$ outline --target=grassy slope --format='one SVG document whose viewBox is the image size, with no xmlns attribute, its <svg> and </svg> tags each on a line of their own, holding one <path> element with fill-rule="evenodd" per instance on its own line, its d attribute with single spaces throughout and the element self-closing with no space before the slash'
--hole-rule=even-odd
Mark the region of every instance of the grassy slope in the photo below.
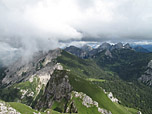
<svg viewBox="0 0 152 114">
<path fill-rule="evenodd" d="M 21 103 L 15 102 L 5 102 L 6 103 L 8 107 L 12 107 L 13 108 L 22 114 L 33 114 L 33 112 L 38 113 L 38 111 L 37 111 L 26 105 Z M 51 113 L 49 114 L 62 114 L 53 110 L 49 110 L 51 109 L 47 110 Z M 42 114 L 48 114 L 45 112 L 40 112 Z M 2 101 L 0 98 L 0 102 L 3 102 L 5 101 Z"/>
<path fill-rule="evenodd" d="M 24 104 L 19 103 L 15 102 L 9 102 L 9 103 L 11 106 L 12 107 L 18 111 L 22 114 L 33 114 L 33 112 L 34 112 L 38 113 L 39 112 L 35 110 Z M 41 112 L 41 114 L 47 114 L 42 112 Z"/>
<path fill-rule="evenodd" d="M 24 104 L 15 102 L 9 102 L 9 103 L 11 106 L 12 107 L 18 111 L 22 114 L 33 114 L 33 112 L 38 113 L 38 111 L 35 110 Z M 47 110 L 51 113 L 49 114 L 60 114 L 60 113 L 53 110 Z M 40 112 L 42 114 L 48 114 L 45 112 Z"/>
<path fill-rule="evenodd" d="M 1 99 L 7 102 L 21 102 L 28 105 L 31 105 L 36 98 L 36 100 L 38 99 L 37 96 L 38 94 L 36 88 L 37 88 L 39 83 L 40 83 L 39 78 L 35 77 L 34 76 L 33 82 L 27 81 L 19 83 L 17 83 L 7 88 L 5 88 L 1 90 L 0 89 L 1 94 L 0 95 L 0 99 Z M 24 98 L 21 99 L 22 95 L 21 91 L 19 90 L 28 90 L 26 94 L 25 93 Z M 32 92 L 34 93 L 32 98 L 32 96 L 26 96 L 31 93 Z M 44 89 L 43 87 L 42 85 L 42 89 Z"/>
<path fill-rule="evenodd" d="M 33 114 L 33 112 L 34 112 L 38 113 L 39 112 L 35 110 L 24 104 L 15 102 L 5 102 L 2 100 L 0 100 L 0 102 L 5 103 L 7 107 L 11 107 L 14 108 L 14 109 L 22 114 Z M 45 114 L 47 113 L 41 112 L 41 114 Z M 57 113 L 52 113 L 55 114 Z M 1 111 L 0 110 L 0 112 L 1 112 Z"/>
<path fill-rule="evenodd" d="M 95 82 L 102 82 L 106 81 L 102 79 L 108 79 L 109 80 L 110 80 L 114 78 L 114 74 L 113 73 L 109 71 L 109 72 L 104 71 L 91 60 L 87 60 L 81 59 L 67 52 L 63 51 L 61 56 L 57 58 L 57 61 L 63 65 L 65 69 L 70 69 L 71 73 L 76 75 L 79 76 L 77 79 L 71 79 L 71 82 L 75 90 L 76 91 L 85 93 L 89 96 L 94 100 L 99 102 L 99 104 L 101 107 L 106 109 L 109 110 L 109 109 L 116 114 L 119 114 L 120 112 L 125 114 L 129 113 L 125 111 L 127 111 L 126 108 L 123 108 L 123 109 L 117 106 L 110 101 L 104 93 L 98 86 L 92 85 L 90 81 Z M 85 79 L 90 80 L 88 81 L 87 81 L 79 77 L 88 77 Z M 79 80 L 80 79 L 81 81 L 79 83 L 75 80 Z M 102 78 L 101 79 L 97 79 L 100 78 Z"/>
<path fill-rule="evenodd" d="M 33 114 L 33 112 L 37 113 L 40 111 L 35 110 L 28 106 L 24 104 L 16 102 L 5 102 L 9 107 L 12 107 L 13 108 L 22 114 Z M 49 111 L 49 114 L 61 114 L 61 113 L 58 112 L 50 109 L 47 109 L 46 112 L 39 112 L 42 114 L 47 114 L 47 111 Z M 4 102 L 4 101 L 0 100 L 0 102 Z M 63 113 L 63 114 L 67 114 L 68 113 Z"/>
<path fill-rule="evenodd" d="M 63 51 L 62 54 L 62 56 L 60 56 L 57 58 L 57 62 L 61 63 L 64 67 L 66 69 L 70 69 L 73 74 L 77 74 L 76 75 L 81 77 L 100 78 L 107 78 L 112 75 L 110 72 L 106 72 L 101 69 L 97 64 L 96 66 L 96 63 L 90 59 L 84 60 L 86 59 L 81 59 L 65 51 Z"/>
<path fill-rule="evenodd" d="M 94 59 L 95 62 L 103 69 L 112 71 L 116 74 L 114 75 L 119 75 L 119 77 L 123 80 L 117 79 L 117 80 L 113 78 L 111 81 L 106 81 L 100 84 L 99 85 L 105 89 L 105 90 L 110 91 L 121 101 L 122 101 L 122 104 L 127 106 L 136 108 L 140 110 L 145 114 L 151 114 L 152 112 L 152 99 L 152 89 L 138 82 L 137 81 L 137 80 L 145 71 L 147 67 L 148 62 L 151 60 L 152 60 L 152 53 L 142 53 L 136 52 L 132 50 L 114 50 L 112 53 L 113 58 L 108 58 L 107 55 L 106 57 L 104 52 L 98 53 Z"/>
<path fill-rule="evenodd" d="M 100 113 L 99 113 L 97 107 L 93 106 L 95 107 L 90 107 L 88 108 L 82 104 L 82 100 L 78 98 L 74 98 L 73 101 L 74 99 L 74 104 L 75 104 L 78 110 L 78 113 L 81 114 L 102 114 Z"/>
<path fill-rule="evenodd" d="M 121 106 L 118 103 L 117 105 L 110 100 L 100 87 L 99 87 L 91 82 L 84 79 L 76 76 L 72 74 L 68 74 L 70 75 L 70 82 L 73 87 L 75 91 L 82 92 L 86 94 L 92 98 L 94 100 L 98 102 L 100 107 L 106 109 L 106 110 L 110 110 L 113 114 L 127 114 L 132 113 L 128 111 L 125 107 Z"/>
<path fill-rule="evenodd" d="M 121 104 L 126 105 L 124 106 L 136 108 L 138 109 L 145 114 L 151 114 L 152 112 L 152 104 L 151 106 L 152 100 L 151 101 L 152 97 L 152 92 L 151 88 L 144 85 L 140 83 L 134 82 L 135 83 L 131 82 L 125 82 L 122 80 L 115 80 L 109 81 L 107 80 L 103 82 L 93 82 L 105 89 L 106 91 L 111 92 L 113 93 L 115 97 L 119 99 L 121 102 Z"/>
<path fill-rule="evenodd" d="M 103 82 L 107 80 L 100 79 L 90 78 L 86 79 L 92 82 Z"/>
</svg>

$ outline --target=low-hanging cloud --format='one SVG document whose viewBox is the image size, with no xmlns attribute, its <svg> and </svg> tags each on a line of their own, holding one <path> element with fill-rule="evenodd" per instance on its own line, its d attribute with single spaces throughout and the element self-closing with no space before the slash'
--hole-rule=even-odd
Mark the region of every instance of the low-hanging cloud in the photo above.
<svg viewBox="0 0 152 114">
<path fill-rule="evenodd" d="M 5 43 L 12 48 L 24 50 L 24 55 L 29 55 L 34 52 L 41 50 L 46 50 L 53 49 L 59 46 L 59 41 L 73 40 L 91 40 L 89 41 L 98 40 L 104 40 L 112 41 L 116 40 L 129 41 L 140 41 L 144 40 L 146 41 L 151 40 L 152 36 L 151 30 L 152 30 L 152 0 L 1 0 L 0 3 L 0 42 Z"/>
</svg>

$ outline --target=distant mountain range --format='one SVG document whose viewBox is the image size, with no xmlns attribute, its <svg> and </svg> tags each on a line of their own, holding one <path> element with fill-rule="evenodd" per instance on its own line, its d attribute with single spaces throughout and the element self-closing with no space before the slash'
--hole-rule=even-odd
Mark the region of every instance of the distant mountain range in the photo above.
<svg viewBox="0 0 152 114">
<path fill-rule="evenodd" d="M 141 46 L 135 46 L 134 49 L 138 52 L 149 53 L 150 51 L 146 49 Z"/>
<path fill-rule="evenodd" d="M 102 44 L 98 47 L 96 48 L 92 48 L 91 46 L 85 45 L 79 48 L 74 46 L 66 47 L 65 50 L 81 58 L 86 58 L 91 57 L 95 55 L 100 52 L 104 51 L 104 50 L 108 51 L 106 53 L 110 55 L 111 55 L 110 52 L 117 49 L 119 50 L 122 49 L 128 49 L 135 50 L 137 52 L 149 53 L 150 51 L 145 48 L 141 47 L 143 46 L 137 46 L 139 45 L 135 46 L 136 45 L 132 46 L 128 43 L 124 45 L 122 43 L 118 43 L 114 45 L 112 45 L 108 43 L 104 43 Z"/>
<path fill-rule="evenodd" d="M 152 45 L 140 45 L 145 49 L 146 49 L 150 52 L 152 52 Z"/>
<path fill-rule="evenodd" d="M 99 46 L 99 47 L 94 49 L 89 46 L 86 45 L 80 48 L 73 46 L 71 46 L 64 49 L 69 52 L 78 57 L 86 59 L 91 58 L 92 58 L 98 62 L 96 63 L 104 69 L 105 69 L 107 65 L 110 70 L 120 72 L 119 76 L 121 77 L 121 74 L 122 76 L 122 78 L 125 78 L 125 80 L 129 79 L 129 76 L 131 76 L 131 81 L 133 78 L 133 74 L 132 76 L 127 73 L 130 73 L 130 72 L 126 70 L 129 70 L 130 68 L 130 71 L 134 69 L 135 71 L 135 68 L 139 67 L 139 69 L 138 68 L 136 73 L 134 70 L 135 75 L 138 71 L 142 71 L 140 69 L 141 68 L 142 68 L 144 64 L 145 66 L 146 67 L 148 63 L 151 59 L 151 55 L 152 55 L 149 51 L 140 46 L 135 47 L 131 47 L 128 43 L 124 45 L 122 43 L 118 43 L 114 45 L 110 45 L 109 43 L 104 43 Z M 134 67 L 133 63 L 130 67 L 130 64 L 133 60 L 134 62 L 134 64 L 138 64 L 139 61 L 142 62 L 142 61 L 146 63 L 139 64 L 141 65 L 141 67 L 139 65 L 137 66 L 135 65 Z M 111 67 L 109 67 L 110 63 L 111 65 L 115 64 L 119 64 L 119 66 Z M 141 75 L 142 74 L 138 75 L 140 77 Z M 125 67 L 124 69 L 121 68 Z M 129 68 L 125 68 L 126 67 L 128 67 Z M 125 72 L 126 72 L 125 75 L 124 72 Z M 126 77 L 123 76 L 125 76 L 126 74 Z M 120 70 L 119 68 L 120 66 Z M 121 71 L 123 70 L 123 72 Z M 122 74 L 120 73 L 124 73 Z M 137 76 L 136 78 L 138 78 Z"/>
</svg>

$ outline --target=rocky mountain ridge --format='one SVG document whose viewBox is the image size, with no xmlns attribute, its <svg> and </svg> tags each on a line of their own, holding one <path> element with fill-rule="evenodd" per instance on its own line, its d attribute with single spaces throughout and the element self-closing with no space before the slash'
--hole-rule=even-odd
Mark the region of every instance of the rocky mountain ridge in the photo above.
<svg viewBox="0 0 152 114">
<path fill-rule="evenodd" d="M 118 43 L 114 45 L 112 45 L 108 43 L 104 42 L 106 43 L 101 44 L 99 47 L 94 49 L 89 46 L 85 45 L 80 48 L 73 46 L 67 47 L 66 46 L 65 51 L 67 51 L 81 58 L 85 58 L 92 57 L 98 53 L 103 52 L 101 51 L 106 51 L 106 52 L 105 54 L 111 57 L 112 57 L 111 53 L 110 55 L 111 51 L 115 50 L 126 49 L 132 49 L 132 47 L 128 44 L 130 43 L 128 43 L 124 45 L 122 43 Z"/>
<path fill-rule="evenodd" d="M 42 78 L 44 78 L 40 76 L 47 75 L 48 75 L 48 79 L 50 77 L 50 73 L 51 75 L 53 71 L 57 66 L 58 68 L 58 64 L 54 62 L 54 59 L 58 57 L 60 55 L 61 51 L 61 49 L 55 49 L 57 50 L 50 51 L 47 53 L 40 52 L 35 54 L 32 59 L 33 60 L 28 61 L 27 63 L 23 63 L 22 59 L 20 59 L 13 64 L 8 67 L 5 71 L 6 76 L 3 78 L 2 82 L 2 86 L 10 86 L 21 81 L 26 81 L 30 79 L 33 75 L 38 76 Z"/>
<path fill-rule="evenodd" d="M 64 50 L 73 54 L 74 55 L 75 55 L 81 58 L 85 58 L 87 55 L 87 54 L 86 50 L 84 50 L 74 46 L 71 46 L 64 49 Z"/>
</svg>

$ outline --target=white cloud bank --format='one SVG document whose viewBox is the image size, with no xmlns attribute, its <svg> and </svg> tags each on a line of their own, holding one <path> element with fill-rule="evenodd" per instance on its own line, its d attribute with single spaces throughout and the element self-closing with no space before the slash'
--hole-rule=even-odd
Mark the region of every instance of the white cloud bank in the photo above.
<svg viewBox="0 0 152 114">
<path fill-rule="evenodd" d="M 0 0 L 0 42 L 8 43 L 8 45 L 14 48 L 22 48 L 27 55 L 31 53 L 35 52 L 39 50 L 46 50 L 55 48 L 59 46 L 59 42 L 60 40 L 64 41 L 73 39 L 80 40 L 83 38 L 83 40 L 92 40 L 124 41 L 148 41 L 152 40 L 152 0 Z"/>
</svg>

